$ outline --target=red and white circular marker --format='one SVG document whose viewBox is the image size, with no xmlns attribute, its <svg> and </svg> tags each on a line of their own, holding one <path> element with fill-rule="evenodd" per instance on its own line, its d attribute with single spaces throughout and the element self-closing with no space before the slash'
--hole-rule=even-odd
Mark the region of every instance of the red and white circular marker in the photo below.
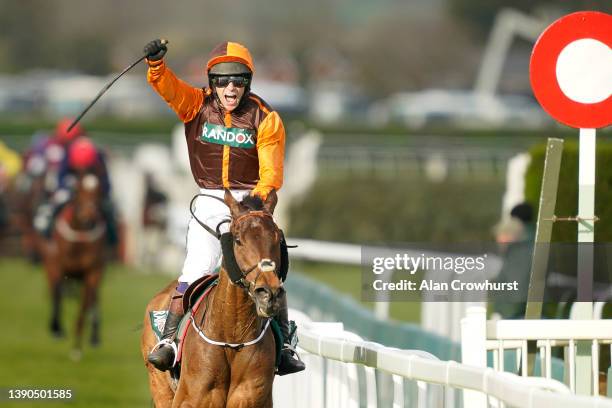
<svg viewBox="0 0 612 408">
<path fill-rule="evenodd" d="M 542 107 L 555 119 L 569 126 L 577 128 L 601 128 L 612 124 L 612 15 L 600 12 L 585 11 L 573 13 L 559 19 L 550 25 L 540 36 L 533 49 L 530 64 L 530 80 L 534 94 Z"/>
</svg>

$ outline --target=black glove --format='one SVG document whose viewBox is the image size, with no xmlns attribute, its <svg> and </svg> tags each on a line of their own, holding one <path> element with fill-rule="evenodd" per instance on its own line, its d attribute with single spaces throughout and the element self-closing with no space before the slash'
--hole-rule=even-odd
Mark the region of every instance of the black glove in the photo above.
<svg viewBox="0 0 612 408">
<path fill-rule="evenodd" d="M 155 40 L 151 41 L 145 46 L 143 51 L 149 61 L 157 61 L 162 59 L 167 52 L 167 48 L 166 44 L 161 42 L 160 38 Z"/>
</svg>

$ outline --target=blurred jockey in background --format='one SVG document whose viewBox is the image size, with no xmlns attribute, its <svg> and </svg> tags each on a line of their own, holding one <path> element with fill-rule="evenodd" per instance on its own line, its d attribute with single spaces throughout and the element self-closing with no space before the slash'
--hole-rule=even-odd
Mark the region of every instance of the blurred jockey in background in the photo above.
<svg viewBox="0 0 612 408">
<path fill-rule="evenodd" d="M 111 185 L 104 154 L 91 140 L 85 137 L 80 137 L 75 140 L 70 140 L 67 144 L 66 154 L 58 169 L 57 176 L 57 187 L 46 204 L 36 215 L 34 225 L 44 237 L 50 238 L 56 216 L 71 197 L 76 183 L 77 176 L 83 174 L 92 174 L 97 177 L 101 185 L 102 199 L 101 208 L 107 227 L 107 233 L 108 243 L 114 247 L 118 241 L 114 207 L 110 197 Z"/>
<path fill-rule="evenodd" d="M 85 135 L 84 129 L 78 124 L 73 127 L 69 133 L 68 129 L 73 120 L 68 118 L 64 118 L 57 123 L 54 133 L 50 136 L 42 134 L 35 134 L 32 146 L 24 153 L 24 174 L 26 178 L 22 181 L 23 185 L 19 188 L 23 191 L 30 191 L 32 179 L 37 177 L 44 176 L 44 189 L 47 196 L 51 195 L 57 190 L 59 181 L 59 169 L 64 166 L 67 160 L 67 150 L 72 142 Z"/>
<path fill-rule="evenodd" d="M 58 122 L 53 132 L 49 133 L 39 131 L 33 135 L 31 144 L 23 156 L 23 167 L 16 181 L 16 201 L 15 214 L 18 226 L 22 234 L 22 244 L 24 251 L 32 261 L 36 262 L 40 260 L 42 246 L 41 233 L 45 231 L 51 216 L 52 205 L 51 200 L 59 185 L 59 169 L 67 163 L 67 148 L 72 142 L 85 134 L 84 130 L 77 125 L 68 133 L 68 128 L 72 121 L 67 117 Z M 38 219 L 38 226 L 34 225 Z"/>
</svg>

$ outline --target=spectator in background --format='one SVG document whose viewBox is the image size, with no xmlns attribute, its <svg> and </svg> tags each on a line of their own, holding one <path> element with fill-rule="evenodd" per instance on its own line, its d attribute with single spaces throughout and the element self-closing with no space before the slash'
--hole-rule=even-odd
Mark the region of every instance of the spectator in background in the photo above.
<svg viewBox="0 0 612 408">
<path fill-rule="evenodd" d="M 512 209 L 509 218 L 503 220 L 494 227 L 495 238 L 503 260 L 503 264 L 499 274 L 494 280 L 498 282 L 508 282 L 517 281 L 520 289 L 520 295 L 526 301 L 527 291 L 529 283 L 535 234 L 535 225 L 533 221 L 533 207 L 527 202 L 516 205 Z M 493 311 L 505 319 L 524 318 L 526 303 L 517 298 L 515 302 L 496 302 L 494 298 L 489 300 L 493 305 Z"/>
</svg>

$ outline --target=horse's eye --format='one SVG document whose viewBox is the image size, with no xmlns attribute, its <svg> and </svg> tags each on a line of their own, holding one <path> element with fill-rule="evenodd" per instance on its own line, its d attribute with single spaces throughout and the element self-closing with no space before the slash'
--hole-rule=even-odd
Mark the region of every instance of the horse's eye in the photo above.
<svg viewBox="0 0 612 408">
<path fill-rule="evenodd" d="M 239 237 L 235 237 L 234 240 L 235 244 L 240 245 L 242 245 L 242 243 Z"/>
</svg>

